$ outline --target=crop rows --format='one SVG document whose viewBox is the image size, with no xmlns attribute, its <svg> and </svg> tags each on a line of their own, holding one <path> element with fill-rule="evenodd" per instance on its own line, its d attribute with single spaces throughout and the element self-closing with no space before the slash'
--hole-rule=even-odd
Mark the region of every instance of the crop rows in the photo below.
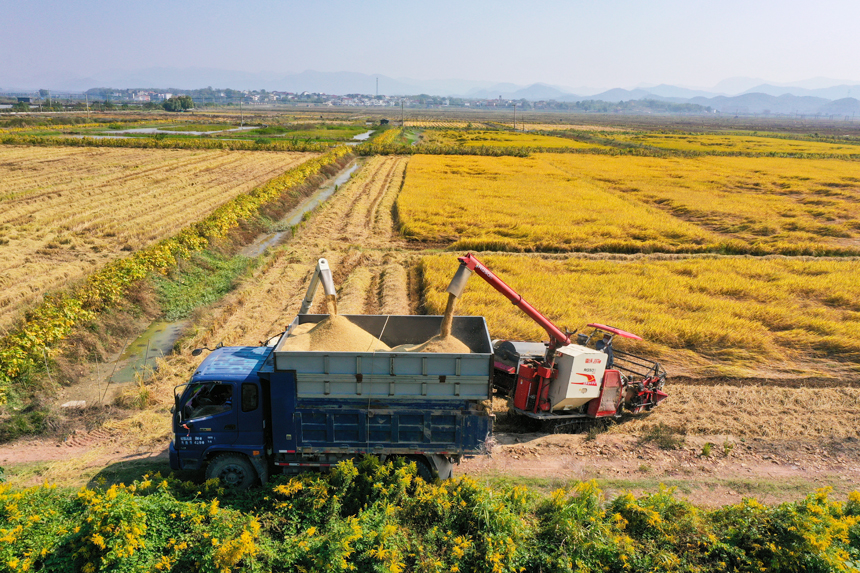
<svg viewBox="0 0 860 573">
<path fill-rule="evenodd" d="M 350 151 L 344 147 L 339 147 L 322 156 L 311 159 L 254 189 L 223 204 L 206 217 L 187 226 L 174 236 L 142 249 L 129 257 L 115 260 L 93 275 L 72 292 L 52 297 L 28 314 L 27 319 L 22 325 L 0 341 L 0 392 L 4 392 L 11 382 L 28 373 L 44 355 L 45 350 L 65 338 L 76 324 L 92 318 L 95 313 L 115 303 L 125 292 L 128 286 L 152 272 L 164 272 L 176 263 L 177 257 L 187 257 L 190 253 L 207 247 L 211 241 L 223 238 L 243 221 L 257 215 L 261 207 L 302 184 L 326 166 L 341 160 Z"/>
<path fill-rule="evenodd" d="M 279 175 L 315 155 L 299 154 L 208 151 L 15 147 L 0 147 L 0 264 L 0 327 L 8 328 L 20 311 L 47 291 L 61 287 L 80 278 L 107 262 L 174 234 L 187 225 L 208 215 L 225 202 Z"/>
<path fill-rule="evenodd" d="M 860 268 L 858 260 L 798 260 L 785 258 L 723 257 L 602 259 L 575 257 L 555 258 L 515 255 L 486 255 L 484 262 L 524 297 L 558 323 L 573 330 L 593 321 L 613 324 L 641 335 L 646 341 L 639 343 L 626 341 L 624 345 L 665 362 L 676 376 L 753 378 L 759 376 L 791 378 L 824 376 L 835 373 L 854 377 L 860 370 L 860 325 L 855 317 L 860 301 L 856 281 Z M 482 281 L 474 278 L 458 307 L 458 313 L 487 316 L 493 336 L 526 340 L 545 339 L 546 333 L 524 313 L 504 302 L 501 296 Z M 458 260 L 451 254 L 422 257 L 425 303 L 432 314 L 442 314 L 446 300 L 445 287 L 456 269 Z"/>
<path fill-rule="evenodd" d="M 803 140 L 739 134 L 722 135 L 708 134 L 693 134 L 687 135 L 646 133 L 633 135 L 611 135 L 615 140 L 672 150 L 711 153 L 715 152 L 728 153 L 772 153 L 834 155 L 860 155 L 860 145 L 840 144 Z"/>
<path fill-rule="evenodd" d="M 428 144 L 435 145 L 449 145 L 471 147 L 487 146 L 492 147 L 520 147 L 544 149 L 591 149 L 600 147 L 599 145 L 577 141 L 572 139 L 510 131 L 444 130 L 432 130 L 424 133 Z"/>
<path fill-rule="evenodd" d="M 415 241 L 450 243 L 453 249 L 562 252 L 567 251 L 631 253 L 636 252 L 820 255 L 847 255 L 860 253 L 860 182 L 854 162 L 833 160 L 801 160 L 735 157 L 668 158 L 546 154 L 525 158 L 453 157 L 417 157 L 412 161 L 398 206 L 402 233 Z"/>
</svg>

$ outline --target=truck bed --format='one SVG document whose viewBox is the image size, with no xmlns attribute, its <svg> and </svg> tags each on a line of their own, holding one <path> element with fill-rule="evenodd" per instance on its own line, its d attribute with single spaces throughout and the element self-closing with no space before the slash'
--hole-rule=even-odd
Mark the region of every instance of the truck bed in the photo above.
<svg viewBox="0 0 860 573">
<path fill-rule="evenodd" d="M 469 347 L 472 353 L 447 353 L 282 351 L 283 337 L 260 369 L 260 376 L 269 383 L 272 443 L 277 463 L 283 464 L 312 459 L 325 460 L 327 455 L 372 453 L 383 454 L 438 454 L 456 457 L 486 452 L 486 442 L 492 432 L 492 415 L 479 403 L 491 397 L 493 364 L 491 340 L 483 317 L 453 317 L 452 334 Z M 442 316 L 377 316 L 357 315 L 345 317 L 390 346 L 422 343 L 439 333 Z M 328 315 L 299 315 L 289 327 L 318 322 Z"/>
<path fill-rule="evenodd" d="M 275 346 L 270 367 L 275 372 L 292 371 L 296 373 L 297 394 L 298 398 L 350 398 L 422 400 L 484 400 L 490 398 L 492 393 L 491 378 L 493 370 L 491 342 L 484 317 L 453 317 L 452 334 L 469 347 L 471 353 L 364 352 L 290 351 L 280 350 L 286 336 Z M 421 344 L 439 333 L 442 316 L 406 316 L 346 315 L 348 319 L 390 346 Z M 286 333 L 300 324 L 319 322 L 328 315 L 298 315 Z"/>
</svg>

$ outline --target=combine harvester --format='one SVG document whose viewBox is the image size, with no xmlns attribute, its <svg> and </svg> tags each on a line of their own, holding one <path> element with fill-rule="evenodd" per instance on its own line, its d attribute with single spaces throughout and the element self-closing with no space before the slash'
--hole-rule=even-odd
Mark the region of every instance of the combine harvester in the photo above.
<svg viewBox="0 0 860 573">
<path fill-rule="evenodd" d="M 542 429 L 557 432 L 575 431 L 593 424 L 596 419 L 615 419 L 621 417 L 624 409 L 634 413 L 650 410 L 668 396 L 663 390 L 667 374 L 659 363 L 613 348 L 614 337 L 641 340 L 639 336 L 610 326 L 594 323 L 587 325 L 594 329 L 591 334 L 578 333 L 576 345 L 569 338 L 576 332 L 564 332 L 525 300 L 471 254 L 459 258 L 461 265 L 446 291 L 455 297 L 461 296 L 470 275 L 474 272 L 546 330 L 550 340 L 545 343 L 499 340 L 493 342 L 495 376 L 493 384 L 497 392 L 511 399 L 510 411 L 540 421 Z"/>
</svg>

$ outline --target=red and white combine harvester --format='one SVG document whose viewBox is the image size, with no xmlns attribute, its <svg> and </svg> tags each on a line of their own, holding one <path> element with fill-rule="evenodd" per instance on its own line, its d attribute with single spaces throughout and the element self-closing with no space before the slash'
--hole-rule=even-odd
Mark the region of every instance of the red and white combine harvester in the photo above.
<svg viewBox="0 0 860 573">
<path fill-rule="evenodd" d="M 556 431 L 566 431 L 589 425 L 594 419 L 618 419 L 625 409 L 633 413 L 650 410 L 668 396 L 663 390 L 666 374 L 660 363 L 614 348 L 614 338 L 641 340 L 639 336 L 614 327 L 593 323 L 587 325 L 593 329 L 590 334 L 577 334 L 575 343 L 570 339 L 576 332 L 564 332 L 525 300 L 471 254 L 459 258 L 461 265 L 446 291 L 456 297 L 460 296 L 471 273 L 475 272 L 547 331 L 550 340 L 544 343 L 498 340 L 493 341 L 495 367 L 493 385 L 497 393 L 510 397 L 512 411 L 545 423 L 544 428 Z"/>
</svg>

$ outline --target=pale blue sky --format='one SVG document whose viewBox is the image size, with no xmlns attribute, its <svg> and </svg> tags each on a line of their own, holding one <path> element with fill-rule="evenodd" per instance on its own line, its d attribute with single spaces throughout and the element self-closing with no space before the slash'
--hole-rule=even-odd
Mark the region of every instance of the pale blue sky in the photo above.
<svg viewBox="0 0 860 573">
<path fill-rule="evenodd" d="M 526 84 L 540 82 L 568 86 L 630 87 L 642 83 L 709 87 L 730 76 L 754 76 L 781 83 L 821 76 L 860 82 L 860 43 L 857 38 L 860 2 L 843 0 L 770 1 L 622 0 L 551 2 L 479 1 L 368 2 L 259 0 L 239 1 L 42 1 L 1 1 L 3 26 L 0 42 L 0 87 L 47 74 L 85 77 L 111 70 L 132 70 L 151 67 L 206 67 L 254 72 L 347 71 L 422 79 L 460 78 Z"/>
</svg>

